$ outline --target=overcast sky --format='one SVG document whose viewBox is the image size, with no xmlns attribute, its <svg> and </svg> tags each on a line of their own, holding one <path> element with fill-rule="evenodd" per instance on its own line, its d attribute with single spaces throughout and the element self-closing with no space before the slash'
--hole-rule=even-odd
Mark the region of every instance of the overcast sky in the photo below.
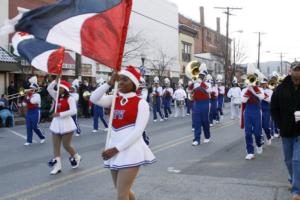
<svg viewBox="0 0 300 200">
<path fill-rule="evenodd" d="M 229 31 L 231 39 L 234 37 L 240 40 L 246 48 L 247 52 L 247 60 L 244 62 L 257 62 L 257 57 L 258 35 L 253 32 L 264 32 L 265 34 L 261 36 L 262 45 L 261 48 L 261 61 L 280 61 L 280 52 L 286 53 L 283 59 L 285 60 L 292 61 L 296 58 L 300 59 L 300 25 L 299 21 L 300 17 L 300 0 L 168 0 L 177 4 L 180 13 L 197 21 L 200 21 L 199 12 L 199 7 L 204 5 L 205 11 L 205 25 L 216 30 L 216 17 L 221 17 L 221 32 L 225 35 L 226 27 L 226 15 L 222 14 L 222 10 L 213 9 L 216 7 L 240 7 L 243 9 L 231 11 L 236 15 L 230 17 L 230 26 Z M 243 30 L 242 34 L 233 32 L 238 30 Z"/>
</svg>

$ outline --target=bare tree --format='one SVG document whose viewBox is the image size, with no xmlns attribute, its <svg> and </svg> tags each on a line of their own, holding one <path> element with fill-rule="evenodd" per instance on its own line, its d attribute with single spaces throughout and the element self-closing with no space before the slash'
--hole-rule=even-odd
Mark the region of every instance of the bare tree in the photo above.
<svg viewBox="0 0 300 200">
<path fill-rule="evenodd" d="M 239 40 L 235 42 L 235 62 L 236 64 L 240 64 L 244 62 L 247 58 L 246 49 L 244 45 L 242 44 L 240 40 Z"/>
<path fill-rule="evenodd" d="M 131 59 L 133 59 L 140 56 L 143 51 L 147 48 L 147 42 L 145 38 L 143 36 L 143 32 L 141 31 L 137 32 L 129 31 L 128 34 L 125 45 L 125 48 L 123 56 L 123 61 L 126 62 Z"/>
<path fill-rule="evenodd" d="M 236 71 L 236 67 L 237 65 L 242 63 L 247 57 L 246 53 L 246 49 L 244 45 L 242 44 L 240 40 L 234 40 L 233 47 L 233 52 L 232 57 L 233 63 L 231 76 L 230 77 L 232 81 L 235 75 Z"/>
<path fill-rule="evenodd" d="M 166 76 L 166 74 L 169 70 L 170 72 L 170 68 L 176 59 L 175 57 L 168 57 L 166 53 L 161 49 L 160 48 L 159 53 L 157 59 L 149 60 L 151 62 L 152 66 L 152 67 L 151 71 L 157 76 L 161 79 L 162 77 Z"/>
</svg>

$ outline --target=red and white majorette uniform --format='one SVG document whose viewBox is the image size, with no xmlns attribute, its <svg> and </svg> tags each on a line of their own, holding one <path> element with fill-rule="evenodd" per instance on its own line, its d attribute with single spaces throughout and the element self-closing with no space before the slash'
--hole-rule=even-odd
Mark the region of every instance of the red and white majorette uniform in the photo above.
<svg viewBox="0 0 300 200">
<path fill-rule="evenodd" d="M 144 141 L 142 135 L 145 128 L 148 122 L 149 116 L 149 106 L 147 102 L 143 99 L 139 97 L 133 92 L 125 94 L 119 93 L 116 99 L 113 122 L 112 124 L 111 137 L 108 146 L 109 149 L 115 147 L 118 149 L 119 153 L 111 159 L 104 162 L 106 168 L 115 169 L 115 170 L 125 168 L 133 167 L 137 166 L 150 164 L 155 162 L 155 158 L 153 154 L 149 148 Z M 100 86 L 97 90 L 93 92 L 90 99 L 94 103 L 100 106 L 107 108 L 111 107 L 112 101 L 112 95 L 105 96 L 105 93 L 109 90 L 110 86 L 106 83 L 104 85 Z"/>
<path fill-rule="evenodd" d="M 72 118 L 72 116 L 77 114 L 77 111 L 76 100 L 71 96 L 67 97 L 60 97 L 58 100 L 57 112 L 61 115 L 58 117 L 53 118 L 53 119 L 50 126 L 50 131 L 54 134 L 63 134 L 61 135 L 68 133 L 73 132 L 78 129 L 77 128 Z M 51 97 L 55 100 L 56 99 L 57 91 L 53 88 L 57 85 L 55 80 L 54 82 L 51 82 L 47 89 Z M 62 80 L 60 86 L 68 90 L 70 86 L 71 88 L 71 84 L 67 82 Z"/>
</svg>

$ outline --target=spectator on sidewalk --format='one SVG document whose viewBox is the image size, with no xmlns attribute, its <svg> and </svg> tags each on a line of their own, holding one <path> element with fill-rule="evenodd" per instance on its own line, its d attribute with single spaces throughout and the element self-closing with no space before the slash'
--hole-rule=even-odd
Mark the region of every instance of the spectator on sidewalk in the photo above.
<svg viewBox="0 0 300 200">
<path fill-rule="evenodd" d="M 285 163 L 287 167 L 290 177 L 289 181 L 291 185 L 291 192 L 293 195 L 293 200 L 300 200 L 300 114 L 298 114 L 300 110 L 300 62 L 294 62 L 291 66 L 291 75 L 287 76 L 282 83 L 275 90 L 272 97 L 271 102 L 271 111 L 272 117 L 275 122 L 279 127 L 282 140 L 284 156 Z"/>
</svg>

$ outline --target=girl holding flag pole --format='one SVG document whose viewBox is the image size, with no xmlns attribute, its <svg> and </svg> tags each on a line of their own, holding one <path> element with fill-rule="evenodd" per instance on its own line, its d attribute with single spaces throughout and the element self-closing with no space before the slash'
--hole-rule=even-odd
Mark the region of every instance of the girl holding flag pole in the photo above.
<svg viewBox="0 0 300 200">
<path fill-rule="evenodd" d="M 150 116 L 148 103 L 144 99 L 140 98 L 136 95 L 136 91 L 139 87 L 140 74 L 134 67 L 130 66 L 126 70 L 122 70 L 119 74 L 115 73 L 109 81 L 101 86 L 95 91 L 91 95 L 90 99 L 93 103 L 101 106 L 105 108 L 114 107 L 112 117 L 113 117 L 111 130 L 108 131 L 112 134 L 108 137 L 106 148 L 102 155 L 105 167 L 111 169 L 112 178 L 118 194 L 118 200 L 124 200 L 126 199 L 135 200 L 135 194 L 130 190 L 138 173 L 140 166 L 154 163 L 155 159 L 154 155 L 144 141 L 142 136 Z M 112 86 L 117 84 L 118 80 L 118 93 L 116 97 L 110 95 L 105 95 L 106 91 Z M 115 100 L 115 104 L 113 104 L 113 98 Z"/>
<path fill-rule="evenodd" d="M 56 109 L 53 115 L 53 119 L 50 126 L 50 129 L 52 133 L 53 147 L 54 158 L 49 161 L 49 166 L 52 167 L 52 171 L 49 173 L 52 175 L 60 173 L 62 168 L 61 163 L 61 154 L 60 149 L 62 144 L 67 152 L 70 154 L 69 160 L 72 168 L 74 169 L 78 167 L 81 160 L 81 157 L 72 146 L 71 144 L 73 133 L 77 128 L 71 116 L 77 115 L 77 111 L 76 100 L 71 96 L 69 92 L 71 84 L 66 81 L 62 80 L 61 81 L 59 77 L 58 85 L 55 80 L 51 82 L 47 89 L 52 98 L 56 100 Z M 57 85 L 57 91 L 53 88 Z"/>
</svg>

